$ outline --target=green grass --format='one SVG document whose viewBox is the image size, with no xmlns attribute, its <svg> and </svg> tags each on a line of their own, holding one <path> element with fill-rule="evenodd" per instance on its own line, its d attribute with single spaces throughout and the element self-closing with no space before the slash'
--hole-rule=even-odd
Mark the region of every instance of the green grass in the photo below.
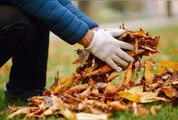
<svg viewBox="0 0 178 120">
<path fill-rule="evenodd" d="M 50 44 L 49 59 L 47 75 L 47 88 L 53 81 L 56 74 L 58 70 L 62 76 L 68 76 L 72 74 L 75 70 L 76 66 L 72 65 L 72 61 L 74 61 L 77 56 L 75 51 L 73 50 L 77 50 L 80 47 L 77 45 L 72 46 L 62 42 L 56 41 L 52 41 Z M 158 54 L 157 61 L 164 60 L 178 61 L 178 34 L 177 36 L 178 30 L 178 24 L 177 26 L 173 26 L 162 28 L 152 30 L 148 30 L 149 33 L 154 36 L 161 36 L 159 46 L 160 54 Z M 155 117 L 150 115 L 141 117 L 137 117 L 133 115 L 130 111 L 124 111 L 114 112 L 113 115 L 109 118 L 112 120 L 177 120 L 178 118 L 178 106 L 172 106 L 168 104 L 162 104 L 162 108 Z M 0 112 L 4 112 L 4 114 L 0 116 L 0 120 L 5 120 L 9 114 L 8 107 L 8 106 L 13 104 L 20 105 L 27 105 L 21 101 L 12 101 L 14 100 L 7 102 L 8 101 L 3 101 L 3 90 L 4 86 L 8 79 L 8 72 L 10 68 L 10 63 L 7 63 L 0 71 Z M 50 116 L 49 120 L 56 120 L 59 118 L 51 117 Z M 18 120 L 22 118 L 22 116 L 18 116 L 13 120 Z M 147 105 L 147 108 L 148 107 L 154 104 L 159 104 L 157 103 L 152 103 Z"/>
<path fill-rule="evenodd" d="M 178 116 L 178 106 L 175 107 L 174 105 L 174 107 L 168 104 L 162 104 L 162 106 L 161 110 L 158 111 L 156 116 L 151 115 L 143 116 L 136 116 L 130 113 L 132 112 L 128 111 L 120 111 L 116 112 L 111 116 L 111 120 L 177 120 Z M 148 108 L 150 108 L 152 104 L 153 105 L 160 105 L 160 103 L 156 103 L 158 102 L 154 103 L 151 103 L 146 106 Z"/>
</svg>

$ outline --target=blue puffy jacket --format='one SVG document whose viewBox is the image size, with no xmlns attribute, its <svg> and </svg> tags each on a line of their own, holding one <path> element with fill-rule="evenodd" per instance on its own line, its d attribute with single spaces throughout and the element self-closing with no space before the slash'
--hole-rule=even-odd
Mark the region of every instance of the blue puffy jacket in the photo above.
<svg viewBox="0 0 178 120">
<path fill-rule="evenodd" d="M 61 38 L 67 42 L 71 44 L 75 44 L 76 43 L 86 34 L 88 30 L 94 27 L 97 27 L 98 25 L 88 17 L 72 4 L 70 0 L 0 0 L 0 5 L 1 3 L 1 1 L 9 1 L 13 3 L 13 5 L 17 7 L 24 12 L 25 12 L 35 17 L 41 21 L 46 27 L 48 29 Z"/>
</svg>

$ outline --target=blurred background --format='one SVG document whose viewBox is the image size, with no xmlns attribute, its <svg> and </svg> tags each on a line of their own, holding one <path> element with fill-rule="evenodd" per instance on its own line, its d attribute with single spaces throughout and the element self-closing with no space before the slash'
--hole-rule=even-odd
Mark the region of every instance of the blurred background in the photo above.
<svg viewBox="0 0 178 120">
<path fill-rule="evenodd" d="M 177 4 L 178 6 L 178 1 L 176 0 L 132 0 L 92 0 L 94 1 L 89 0 L 88 1 L 84 1 L 74 2 L 79 8 L 94 19 L 101 23 L 114 22 L 122 21 L 135 20 L 150 18 L 155 17 L 170 17 L 177 16 L 178 14 L 178 9 Z"/>
<path fill-rule="evenodd" d="M 170 0 L 87 0 L 81 1 L 75 0 L 77 1 L 72 1 L 73 3 L 94 20 L 103 28 L 112 27 L 117 27 L 124 23 L 127 28 L 133 30 L 137 30 L 142 27 L 146 32 L 148 32 L 153 36 L 161 36 L 159 47 L 160 53 L 158 56 L 158 61 L 163 60 L 169 60 L 178 62 L 178 1 L 174 0 L 168 1 Z M 51 33 L 50 39 L 49 54 L 48 67 L 47 76 L 47 80 L 48 85 L 52 83 L 56 74 L 58 70 L 62 76 L 68 76 L 75 72 L 76 65 L 73 65 L 72 62 L 78 57 L 75 51 L 82 46 L 76 45 L 72 46 L 66 43 L 56 36 Z M 5 83 L 8 79 L 8 76 L 11 64 L 10 59 L 0 70 L 0 94 Z"/>
<path fill-rule="evenodd" d="M 143 28 L 147 30 L 148 29 L 156 28 L 166 26 L 174 25 L 178 23 L 178 0 L 72 0 L 73 3 L 78 7 L 86 14 L 89 16 L 99 24 L 101 28 L 116 27 L 120 26 L 123 22 L 128 29 L 134 29 Z M 50 39 L 58 39 L 58 37 L 57 37 L 52 34 Z"/>
</svg>

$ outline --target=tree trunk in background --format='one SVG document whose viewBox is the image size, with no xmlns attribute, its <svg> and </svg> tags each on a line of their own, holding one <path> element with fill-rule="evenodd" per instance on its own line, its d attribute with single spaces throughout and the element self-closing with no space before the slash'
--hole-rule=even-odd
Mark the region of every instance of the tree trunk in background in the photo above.
<svg viewBox="0 0 178 120">
<path fill-rule="evenodd" d="M 172 17 L 171 5 L 171 1 L 167 1 L 166 8 L 167 6 L 166 10 L 167 8 L 167 15 L 168 17 Z"/>
</svg>

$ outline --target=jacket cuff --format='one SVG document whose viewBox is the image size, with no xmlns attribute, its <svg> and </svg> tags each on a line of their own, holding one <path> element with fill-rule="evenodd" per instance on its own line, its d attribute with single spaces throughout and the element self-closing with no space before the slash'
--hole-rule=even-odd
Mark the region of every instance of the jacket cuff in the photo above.
<svg viewBox="0 0 178 120">
<path fill-rule="evenodd" d="M 80 26 L 76 31 L 67 41 L 68 43 L 72 45 L 78 43 L 87 33 L 89 29 L 89 26 L 85 24 L 81 24 Z"/>
</svg>

